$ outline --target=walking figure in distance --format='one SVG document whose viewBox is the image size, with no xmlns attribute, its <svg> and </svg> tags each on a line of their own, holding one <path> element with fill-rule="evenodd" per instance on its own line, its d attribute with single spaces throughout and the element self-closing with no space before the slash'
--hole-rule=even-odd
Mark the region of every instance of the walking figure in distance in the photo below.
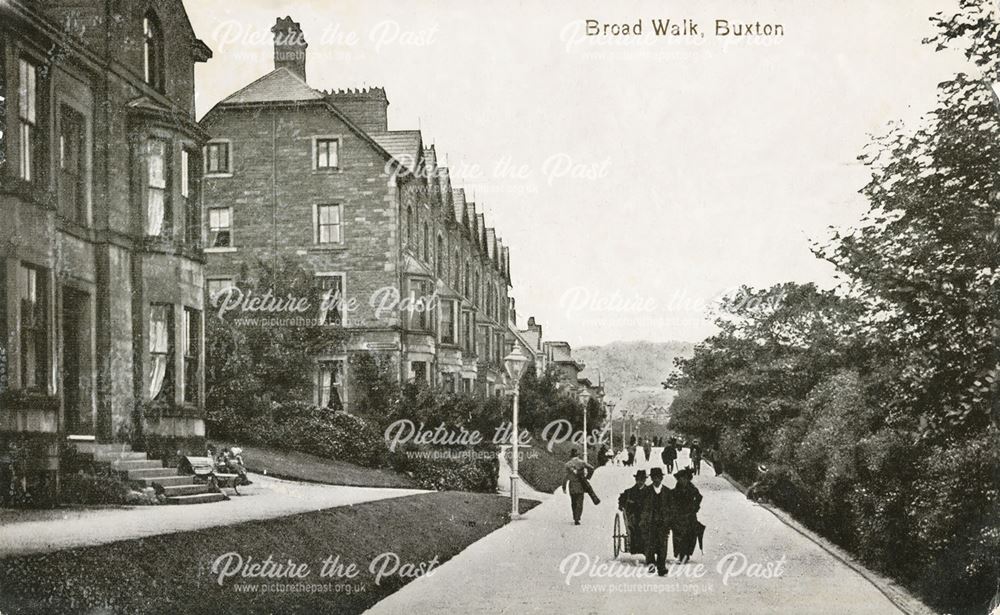
<svg viewBox="0 0 1000 615">
<path fill-rule="evenodd" d="M 565 475 L 562 487 L 564 492 L 568 491 L 570 495 L 572 515 L 575 525 L 580 525 L 583 509 L 584 495 L 588 493 L 596 506 L 600 501 L 590 486 L 589 479 L 594 471 L 594 467 L 579 457 L 578 452 L 575 448 L 571 450 L 571 459 L 565 463 Z"/>
</svg>

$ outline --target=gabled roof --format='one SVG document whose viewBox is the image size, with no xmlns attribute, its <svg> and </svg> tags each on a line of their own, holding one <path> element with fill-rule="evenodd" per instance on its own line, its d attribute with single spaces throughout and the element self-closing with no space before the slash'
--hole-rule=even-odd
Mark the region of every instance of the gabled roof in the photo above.
<svg viewBox="0 0 1000 615">
<path fill-rule="evenodd" d="M 476 211 L 474 202 L 466 202 L 466 218 L 469 232 L 478 245 L 476 219 Z"/>
<path fill-rule="evenodd" d="M 430 277 L 434 277 L 434 272 L 425 266 L 409 254 L 404 254 L 403 272 L 410 275 L 426 276 Z"/>
<path fill-rule="evenodd" d="M 369 135 L 395 159 L 400 162 L 412 173 L 417 173 L 422 157 L 422 138 L 420 130 L 404 130 L 400 131 L 373 132 Z"/>
<path fill-rule="evenodd" d="M 486 228 L 485 233 L 487 246 L 487 253 L 490 259 L 496 263 L 496 238 L 495 229 L 491 228 Z"/>
<path fill-rule="evenodd" d="M 224 99 L 218 105 L 276 102 L 289 102 L 323 100 L 323 95 L 312 88 L 303 80 L 286 67 L 280 67 L 265 75 Z"/>
<path fill-rule="evenodd" d="M 423 149 L 424 159 L 425 159 L 428 171 L 428 180 L 436 178 L 438 169 L 435 146 L 432 145 Z"/>
<path fill-rule="evenodd" d="M 456 220 L 461 224 L 466 225 L 467 219 L 465 212 L 467 206 L 464 189 L 458 188 L 460 189 L 453 189 L 452 192 L 453 205 L 455 212 Z"/>
<path fill-rule="evenodd" d="M 481 250 L 485 251 L 486 247 L 485 222 L 485 215 L 479 212 L 476 216 L 476 231 L 475 236 Z"/>
</svg>

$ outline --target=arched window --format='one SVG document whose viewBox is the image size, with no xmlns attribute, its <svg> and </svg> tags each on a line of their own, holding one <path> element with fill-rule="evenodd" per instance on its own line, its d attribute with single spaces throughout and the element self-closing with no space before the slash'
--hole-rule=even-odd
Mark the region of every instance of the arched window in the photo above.
<svg viewBox="0 0 1000 615">
<path fill-rule="evenodd" d="M 164 91 L 164 45 L 163 36 L 159 21 L 151 10 L 145 16 L 143 22 L 144 57 L 144 78 L 147 83 L 158 91 Z"/>
<path fill-rule="evenodd" d="M 423 224 L 423 245 L 422 254 L 424 262 L 430 263 L 430 238 L 428 225 L 425 221 Z"/>
<path fill-rule="evenodd" d="M 465 264 L 464 277 L 464 296 L 468 298 L 470 295 L 471 268 L 470 262 L 467 260 Z"/>
<path fill-rule="evenodd" d="M 408 246 L 412 249 L 413 231 L 413 211 L 411 206 L 407 206 L 406 217 L 406 241 Z"/>
<path fill-rule="evenodd" d="M 456 291 L 460 288 L 461 280 L 461 263 L 459 250 L 455 250 L 454 255 L 452 278 L 453 276 L 452 285 Z"/>
</svg>

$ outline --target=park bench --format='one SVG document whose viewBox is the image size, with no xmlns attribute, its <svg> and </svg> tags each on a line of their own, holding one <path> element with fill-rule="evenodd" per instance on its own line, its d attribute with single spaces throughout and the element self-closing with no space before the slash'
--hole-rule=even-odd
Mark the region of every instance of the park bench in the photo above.
<svg viewBox="0 0 1000 615">
<path fill-rule="evenodd" d="M 211 457 L 183 456 L 178 466 L 178 472 L 194 475 L 195 479 L 206 482 L 217 492 L 224 488 L 230 488 L 239 496 L 238 487 L 242 480 L 238 474 L 219 472 L 214 461 Z"/>
</svg>

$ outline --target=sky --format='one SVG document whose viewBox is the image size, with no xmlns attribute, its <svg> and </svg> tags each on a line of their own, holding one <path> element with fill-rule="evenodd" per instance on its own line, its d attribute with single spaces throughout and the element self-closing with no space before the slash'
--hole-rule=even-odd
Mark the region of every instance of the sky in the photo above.
<svg viewBox="0 0 1000 615">
<path fill-rule="evenodd" d="M 295 0 L 189 0 L 185 3 L 196 34 L 214 50 L 214 58 L 196 68 L 198 114 L 273 68 L 270 28 L 279 15 L 301 22 L 308 48 L 307 77 L 317 89 L 375 86 L 386 87 L 390 130 L 419 129 L 451 168 L 454 187 L 465 187 L 511 250 L 511 271 L 520 327 L 532 316 L 545 327 L 545 337 L 579 346 L 622 340 L 699 341 L 714 332 L 706 311 L 718 297 L 743 285 L 764 286 L 787 280 L 833 286 L 833 268 L 813 256 L 810 246 L 829 237 L 829 228 L 854 224 L 866 208 L 859 191 L 869 176 L 856 159 L 871 134 L 882 133 L 890 121 L 914 122 L 934 104 L 935 85 L 965 67 L 957 53 L 936 53 L 920 40 L 934 34 L 928 16 L 953 9 L 955 0 L 716 0 L 613 3 L 584 0 L 511 1 Z M 753 39 L 712 36 L 716 20 L 781 24 L 785 36 Z M 692 20 L 706 36 L 669 38 L 654 36 L 652 19 Z M 643 24 L 641 36 L 585 36 L 585 22 Z"/>
</svg>

